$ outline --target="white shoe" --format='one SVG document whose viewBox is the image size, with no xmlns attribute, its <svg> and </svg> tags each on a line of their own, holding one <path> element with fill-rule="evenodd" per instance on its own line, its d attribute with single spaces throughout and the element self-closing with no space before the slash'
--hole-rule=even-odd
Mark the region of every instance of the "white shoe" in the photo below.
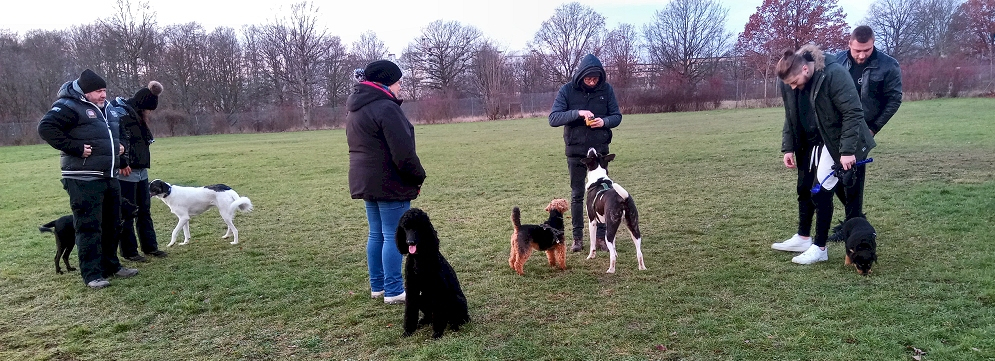
<svg viewBox="0 0 995 361">
<path fill-rule="evenodd" d="M 806 265 L 828 260 L 828 250 L 823 250 L 819 247 L 813 244 L 804 252 L 799 255 L 792 258 L 792 262 L 794 263 Z"/>
<path fill-rule="evenodd" d="M 371 291 L 371 299 L 375 299 L 381 297 L 383 297 L 385 293 L 385 291 Z"/>
<path fill-rule="evenodd" d="M 406 298 L 406 294 L 407 293 L 403 292 L 402 293 L 396 296 L 390 296 L 384 297 L 384 300 L 385 304 L 401 304 L 405 303 Z"/>
<path fill-rule="evenodd" d="M 803 252 L 809 249 L 812 244 L 811 236 L 807 239 L 803 239 L 800 235 L 796 234 L 784 242 L 776 243 L 772 244 L 771 248 L 775 250 L 794 252 Z"/>
</svg>

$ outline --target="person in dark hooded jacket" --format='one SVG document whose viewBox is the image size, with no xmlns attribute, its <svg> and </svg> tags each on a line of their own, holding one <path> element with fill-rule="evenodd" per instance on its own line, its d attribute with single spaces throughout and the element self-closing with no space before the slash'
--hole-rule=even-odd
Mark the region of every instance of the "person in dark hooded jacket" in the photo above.
<svg viewBox="0 0 995 361">
<path fill-rule="evenodd" d="M 119 118 L 125 111 L 106 102 L 106 82 L 90 69 L 85 69 L 77 79 L 63 84 L 52 107 L 42 118 L 38 127 L 40 137 L 61 153 L 60 161 L 63 187 L 68 193 L 73 214 L 81 276 L 88 287 L 99 289 L 110 285 L 109 276 L 130 277 L 138 273 L 137 269 L 122 267 L 116 255 L 118 227 L 120 216 L 120 185 L 115 177 L 119 169 L 124 167 L 119 156 L 125 152 L 124 146 L 120 142 L 120 131 Z"/>
<path fill-rule="evenodd" d="M 367 245 L 367 256 L 372 299 L 384 296 L 384 302 L 389 304 L 404 303 L 406 298 L 401 270 L 403 258 L 395 246 L 395 234 L 401 215 L 410 208 L 410 201 L 416 198 L 426 177 L 425 172 L 416 153 L 414 128 L 400 108 L 402 101 L 397 95 L 400 90 L 402 73 L 397 65 L 387 60 L 380 60 L 368 64 L 365 69 L 355 71 L 358 82 L 346 102 L 347 111 L 346 133 L 349 152 L 349 187 L 353 199 L 363 199 L 366 207 L 369 230 Z"/>
<path fill-rule="evenodd" d="M 122 197 L 128 201 L 122 204 L 122 213 L 123 221 L 119 238 L 121 257 L 136 262 L 145 262 L 146 258 L 139 254 L 139 245 L 144 254 L 156 257 L 166 257 L 168 253 L 159 250 L 151 212 L 151 198 L 149 190 L 149 170 L 151 163 L 150 145 L 155 141 L 152 132 L 148 125 L 151 112 L 157 109 L 159 96 L 163 89 L 162 84 L 153 80 L 147 86 L 140 89 L 130 98 L 117 97 L 110 103 L 125 110 L 125 114 L 121 117 L 122 137 L 126 150 L 124 156 L 128 161 L 128 166 L 122 169 L 118 176 L 121 187 Z"/>
<path fill-rule="evenodd" d="M 612 136 L 611 129 L 621 124 L 622 116 L 612 86 L 607 83 L 606 73 L 600 60 L 592 54 L 587 54 L 580 62 L 571 82 L 563 85 L 559 90 L 548 118 L 550 127 L 564 127 L 563 135 L 571 188 L 571 210 L 573 242 L 572 251 L 577 252 L 581 250 L 585 220 L 583 215 L 584 209 L 585 181 L 587 170 L 581 159 L 586 157 L 589 148 L 595 148 L 599 154 L 608 154 Z M 600 241 L 596 247 L 603 250 L 608 249 Z M 599 224 L 597 233 L 604 233 L 604 226 Z M 591 235 L 591 239 L 596 239 L 595 235 Z"/>
<path fill-rule="evenodd" d="M 826 244 L 833 213 L 833 190 L 840 179 L 834 176 L 834 169 L 851 170 L 858 161 L 866 159 L 871 149 L 876 146 L 873 136 L 864 119 L 859 96 L 849 73 L 841 65 L 826 57 L 816 45 L 808 44 L 796 51 L 786 50 L 775 69 L 782 82 L 781 89 L 785 110 L 785 119 L 782 131 L 782 161 L 787 168 L 797 168 L 798 232 L 786 241 L 772 244 L 772 249 L 802 253 L 792 258 L 792 263 L 811 264 L 828 260 Z M 815 216 L 815 235 L 811 233 L 813 216 Z M 813 192 L 816 183 L 820 187 Z"/>
</svg>

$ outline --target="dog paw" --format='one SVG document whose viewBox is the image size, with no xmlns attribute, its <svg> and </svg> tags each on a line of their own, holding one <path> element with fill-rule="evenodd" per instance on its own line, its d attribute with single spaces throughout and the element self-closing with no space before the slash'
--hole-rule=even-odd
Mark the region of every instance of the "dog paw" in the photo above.
<svg viewBox="0 0 995 361">
<path fill-rule="evenodd" d="M 226 234 L 222 236 L 223 239 L 227 239 L 229 236 L 230 235 Z"/>
<path fill-rule="evenodd" d="M 638 269 L 641 270 L 647 270 L 647 269 L 644 265 L 640 265 Z"/>
<path fill-rule="evenodd" d="M 67 271 L 71 271 L 69 272 L 76 271 L 77 269 L 72 267 L 68 267 L 67 265 Z"/>
<path fill-rule="evenodd" d="M 66 273 L 64 272 L 60 269 L 58 269 L 56 270 L 57 274 L 61 274 L 59 275 Z"/>
<path fill-rule="evenodd" d="M 610 268 L 605 272 L 608 274 L 613 274 L 615 273 L 615 269 L 614 268 Z"/>
<path fill-rule="evenodd" d="M 594 259 L 596 256 L 596 254 L 593 250 L 592 253 L 591 251 L 586 259 Z"/>
<path fill-rule="evenodd" d="M 178 244 L 179 245 L 185 245 L 189 243 L 189 241 L 185 241 Z"/>
<path fill-rule="evenodd" d="M 237 241 L 234 241 L 230 242 L 230 244 L 234 245 L 240 243 Z"/>
</svg>

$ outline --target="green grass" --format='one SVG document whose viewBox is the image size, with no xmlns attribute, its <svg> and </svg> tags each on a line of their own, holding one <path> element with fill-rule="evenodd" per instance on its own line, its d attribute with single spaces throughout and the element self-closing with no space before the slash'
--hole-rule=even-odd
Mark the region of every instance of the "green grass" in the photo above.
<svg viewBox="0 0 995 361">
<path fill-rule="evenodd" d="M 790 263 L 791 254 L 769 249 L 795 232 L 794 171 L 783 168 L 779 151 L 782 109 L 740 110 L 626 116 L 615 136 L 610 174 L 633 194 L 639 206 L 647 271 L 637 271 L 633 247 L 626 234 L 620 238 L 617 274 L 607 276 L 607 254 L 586 261 L 581 253 L 569 253 L 566 272 L 550 269 L 540 253 L 526 264 L 524 278 L 507 267 L 510 208 L 520 206 L 526 223 L 538 223 L 550 198 L 570 196 L 560 129 L 549 128 L 544 119 L 416 126 L 419 153 L 429 176 L 415 205 L 429 212 L 443 241 L 442 250 L 461 278 L 473 321 L 461 331 L 433 341 L 427 328 L 408 338 L 400 338 L 403 308 L 369 299 L 365 260 L 366 219 L 361 201 L 350 199 L 347 187 L 347 151 L 343 130 L 290 133 L 163 138 L 154 143 L 152 176 L 180 185 L 227 184 L 254 201 L 255 212 L 236 216 L 242 243 L 234 247 L 221 239 L 224 224 L 213 210 L 192 220 L 193 242 L 169 248 L 170 257 L 139 265 L 142 274 L 99 291 L 86 290 L 77 274 L 54 274 L 52 235 L 37 232 L 37 226 L 68 212 L 67 196 L 58 182 L 58 153 L 46 145 L 0 148 L 0 360 L 395 360 L 910 360 L 916 348 L 926 352 L 925 360 L 995 360 L 995 99 L 958 99 L 906 103 L 877 139 L 867 183 L 865 210 L 879 233 L 879 262 L 870 278 L 842 265 L 843 247 L 830 243 L 830 261 L 804 267 Z M 164 204 L 154 199 L 153 210 L 161 246 L 167 244 L 175 219 Z"/>
</svg>

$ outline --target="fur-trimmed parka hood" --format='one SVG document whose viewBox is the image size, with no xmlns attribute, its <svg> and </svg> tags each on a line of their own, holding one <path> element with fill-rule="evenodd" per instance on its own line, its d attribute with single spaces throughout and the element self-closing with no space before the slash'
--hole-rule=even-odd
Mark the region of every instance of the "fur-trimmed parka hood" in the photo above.
<svg viewBox="0 0 995 361">
<path fill-rule="evenodd" d="M 831 62 L 831 60 L 827 59 L 821 49 L 817 45 L 813 44 L 806 44 L 799 49 L 796 54 L 804 57 L 807 61 L 811 61 L 815 62 L 815 67 L 814 71 L 821 71 L 825 69 L 827 62 Z"/>
</svg>

